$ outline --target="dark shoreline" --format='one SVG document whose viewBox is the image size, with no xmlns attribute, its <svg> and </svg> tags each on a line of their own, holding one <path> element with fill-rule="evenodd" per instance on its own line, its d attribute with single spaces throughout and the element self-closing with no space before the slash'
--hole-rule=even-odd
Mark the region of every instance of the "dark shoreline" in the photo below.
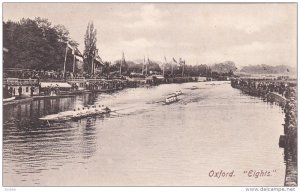
<svg viewBox="0 0 300 192">
<path fill-rule="evenodd" d="M 286 165 L 286 171 L 285 175 L 284 186 L 289 187 L 294 187 L 298 186 L 298 181 L 297 174 L 298 170 L 297 165 L 297 106 L 296 87 L 294 86 L 287 88 L 290 93 L 285 98 L 284 96 L 274 92 L 270 92 L 269 88 L 265 89 L 254 87 L 250 85 L 252 83 L 256 81 L 247 80 L 251 83 L 245 86 L 238 83 L 237 84 L 238 80 L 232 80 L 230 85 L 234 88 L 239 89 L 243 92 L 249 95 L 263 98 L 264 101 L 278 104 L 283 110 L 285 114 L 284 133 L 284 135 L 281 135 L 279 139 L 279 146 L 284 148 L 284 158 Z"/>
<path fill-rule="evenodd" d="M 71 91 L 65 93 L 52 96 L 48 95 L 38 95 L 28 96 L 20 98 L 17 98 L 20 96 L 16 96 L 16 99 L 8 101 L 2 101 L 3 106 L 10 105 L 14 105 L 29 102 L 33 100 L 46 99 L 64 98 L 69 97 L 74 97 L 74 96 L 83 94 L 88 93 L 111 93 L 116 91 L 120 91 L 129 88 L 150 87 L 157 86 L 163 84 L 184 83 L 195 82 L 199 79 L 192 77 L 181 77 L 179 78 L 169 78 L 164 80 L 166 81 L 162 81 L 152 80 L 145 84 L 138 83 L 136 82 L 133 87 L 130 83 L 124 84 L 125 85 L 119 87 L 115 86 L 111 88 L 101 89 L 94 89 L 93 87 L 90 89 Z"/>
</svg>

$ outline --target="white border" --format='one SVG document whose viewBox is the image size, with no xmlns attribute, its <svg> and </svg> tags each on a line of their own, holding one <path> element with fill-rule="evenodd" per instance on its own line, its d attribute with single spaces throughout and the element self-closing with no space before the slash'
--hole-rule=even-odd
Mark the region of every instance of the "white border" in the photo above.
<svg viewBox="0 0 300 192">
<path fill-rule="evenodd" d="M 162 192 L 166 192 L 173 191 L 171 192 L 186 191 L 190 191 L 194 192 L 203 191 L 229 192 L 244 191 L 249 191 L 246 189 L 253 189 L 253 191 L 271 191 L 273 188 L 273 191 L 289 191 L 294 188 L 280 187 L 4 187 L 1 185 L 0 191 L 12 192 L 16 191 L 29 192 L 39 192 L 43 191 L 48 192 L 53 191 L 58 192 L 62 191 L 63 192 L 68 191 L 81 192 L 85 191 L 92 192 L 106 191 L 111 192 L 121 191 L 130 192 L 142 191 L 147 192 L 158 191 Z M 172 2 L 179 3 L 294 3 L 298 3 L 298 0 L 284 1 L 274 1 L 266 0 L 262 2 L 258 1 L 248 1 L 250 0 L 242 1 L 238 0 L 226 1 L 221 0 L 209 1 L 204 1 L 190 0 L 186 2 L 175 0 L 165 0 L 161 1 L 157 0 L 147 1 L 139 1 L 141 0 L 129 1 L 121 0 L 117 1 L 113 1 L 101 0 L 103 1 L 95 0 L 89 0 L 85 2 L 76 0 L 50 1 L 41 1 L 33 0 L 29 1 L 25 0 L 15 0 L 3 1 L 1 0 L 1 7 L 0 12 L 3 21 L 2 8 L 3 3 L 20 2 L 18 3 L 29 2 L 37 3 L 52 2 L 84 3 L 93 2 L 131 2 L 138 2 L 143 3 L 147 2 L 152 3 L 174 3 Z M 0 161 L 1 165 L 1 169 L 0 180 L 2 185 L 2 146 L 3 130 L 0 131 L 1 143 L 0 147 L 1 153 L 1 157 Z M 2 104 L 0 107 L 0 116 L 1 114 L 0 123 L 2 126 L 3 122 L 2 118 L 3 112 Z M 2 25 L 1 26 L 1 33 L 0 42 L 4 42 L 2 40 L 3 36 Z M 2 101 L 2 89 L 0 89 L 0 97 Z M 3 64 L 0 68 L 0 74 L 3 74 L 2 71 Z M 297 14 L 297 23 L 299 27 L 299 18 Z M 297 37 L 297 46 L 298 48 L 299 41 Z M 2 62 L 2 50 L 0 54 Z M 0 82 L 2 85 L 2 78 L 0 78 Z M 298 66 L 298 75 L 300 71 Z M 298 166 L 300 161 L 298 157 Z M 299 180 L 299 172 L 298 174 L 298 182 Z M 298 187 L 294 190 L 298 191 Z M 298 139 L 299 137 L 299 130 L 298 132 Z M 298 37 L 299 35 L 299 29 L 298 31 Z M 299 56 L 299 48 L 298 50 L 298 54 Z M 299 79 L 298 84 L 299 86 Z M 298 62 L 298 56 L 297 60 Z"/>
</svg>

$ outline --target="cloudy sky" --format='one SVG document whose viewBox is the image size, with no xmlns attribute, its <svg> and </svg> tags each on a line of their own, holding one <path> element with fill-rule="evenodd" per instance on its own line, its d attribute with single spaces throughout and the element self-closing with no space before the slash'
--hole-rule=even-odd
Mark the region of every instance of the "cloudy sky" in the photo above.
<svg viewBox="0 0 300 192">
<path fill-rule="evenodd" d="M 177 58 L 182 57 L 190 64 L 213 63 L 229 60 L 233 61 L 239 66 L 254 64 L 287 65 L 296 66 L 297 46 L 297 33 L 296 29 L 297 9 L 296 4 L 177 4 L 123 3 L 39 3 L 3 3 L 3 21 L 11 20 L 16 22 L 22 18 L 33 18 L 38 16 L 49 19 L 54 25 L 59 24 L 65 25 L 70 32 L 71 38 L 77 41 L 80 45 L 80 50 L 84 50 L 84 35 L 88 21 L 93 21 L 98 32 L 97 36 L 98 40 L 97 46 L 103 59 L 109 61 L 120 59 L 123 51 L 127 60 L 141 59 L 145 56 L 151 59 L 163 61 L 164 55 L 169 60 L 173 57 Z"/>
</svg>

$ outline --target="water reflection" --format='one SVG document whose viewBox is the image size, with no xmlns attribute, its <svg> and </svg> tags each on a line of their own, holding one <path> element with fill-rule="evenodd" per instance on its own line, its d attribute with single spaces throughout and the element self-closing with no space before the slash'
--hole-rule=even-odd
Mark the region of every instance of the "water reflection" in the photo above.
<svg viewBox="0 0 300 192">
<path fill-rule="evenodd" d="M 76 98 L 49 99 L 33 101 L 33 102 L 20 105 L 10 106 L 4 106 L 4 121 L 3 138 L 4 150 L 3 148 L 4 173 L 14 173 L 21 176 L 19 185 L 28 182 L 28 178 L 32 177 L 35 184 L 39 184 L 39 177 L 42 172 L 50 169 L 57 170 L 67 162 L 70 162 L 80 154 L 85 159 L 91 157 L 96 150 L 97 141 L 95 123 L 96 119 L 86 119 L 79 122 L 59 123 L 51 123 L 51 127 L 37 118 L 50 114 L 54 114 L 63 111 L 70 110 L 79 105 L 93 104 L 93 100 L 89 100 L 96 96 L 83 95 Z M 79 104 L 74 101 L 83 101 Z"/>
</svg>

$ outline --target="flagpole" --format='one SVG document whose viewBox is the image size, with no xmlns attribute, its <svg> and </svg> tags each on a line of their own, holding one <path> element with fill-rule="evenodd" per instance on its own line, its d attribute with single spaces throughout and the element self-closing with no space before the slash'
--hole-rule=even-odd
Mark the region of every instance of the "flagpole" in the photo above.
<svg viewBox="0 0 300 192">
<path fill-rule="evenodd" d="M 121 59 L 120 68 L 120 77 L 122 73 L 122 65 L 123 61 Z"/>
<path fill-rule="evenodd" d="M 148 58 L 148 64 L 146 66 L 146 75 L 148 75 L 148 66 L 150 63 L 149 56 Z"/>
<path fill-rule="evenodd" d="M 73 57 L 73 74 L 75 70 L 75 54 Z"/>
<path fill-rule="evenodd" d="M 165 63 L 163 63 L 163 76 L 164 78 L 165 70 L 165 66 L 167 63 L 166 57 L 164 55 Z"/>
<path fill-rule="evenodd" d="M 122 68 L 121 68 L 123 63 L 124 53 L 123 51 L 122 55 L 122 59 L 121 60 L 119 72 L 120 72 L 120 76 L 121 76 Z"/>
<path fill-rule="evenodd" d="M 96 50 L 95 50 L 93 55 L 92 66 L 92 73 L 94 76 L 95 70 L 95 62 Z"/>
<path fill-rule="evenodd" d="M 185 60 L 183 63 L 182 76 L 183 78 L 184 76 L 184 72 Z"/>
<path fill-rule="evenodd" d="M 94 74 L 94 56 L 92 59 L 92 63 L 90 64 L 92 64 L 91 69 L 91 74 Z"/>
<path fill-rule="evenodd" d="M 66 80 L 66 73 L 65 75 L 66 71 L 66 65 L 67 51 L 68 47 L 68 43 L 67 41 L 65 54 L 64 63 L 64 69 L 63 76 Z"/>
<path fill-rule="evenodd" d="M 144 58 L 142 68 L 142 73 L 144 76 L 144 72 L 145 62 L 145 55 Z"/>
</svg>

